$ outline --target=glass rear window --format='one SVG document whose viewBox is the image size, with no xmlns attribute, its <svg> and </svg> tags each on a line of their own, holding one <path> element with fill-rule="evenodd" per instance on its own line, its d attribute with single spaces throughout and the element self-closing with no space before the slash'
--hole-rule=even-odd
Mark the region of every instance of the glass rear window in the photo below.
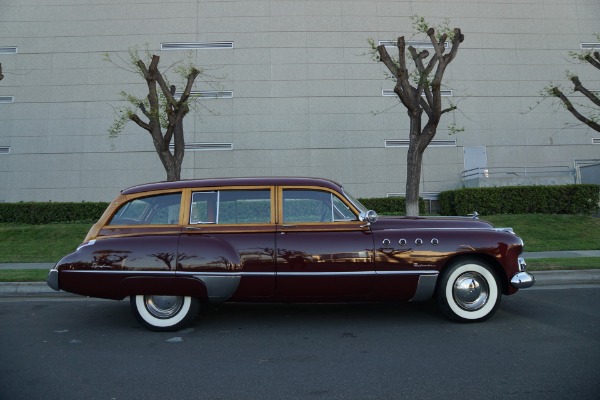
<svg viewBox="0 0 600 400">
<path fill-rule="evenodd" d="M 137 198 L 129 201 L 122 205 L 109 221 L 108 225 L 148 225 L 179 224 L 179 218 L 181 198 L 181 193 L 166 194 Z"/>
</svg>

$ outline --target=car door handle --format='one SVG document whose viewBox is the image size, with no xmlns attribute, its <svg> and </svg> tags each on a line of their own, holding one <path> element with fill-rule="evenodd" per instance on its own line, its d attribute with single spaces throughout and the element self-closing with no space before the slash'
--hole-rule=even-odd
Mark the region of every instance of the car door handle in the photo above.
<svg viewBox="0 0 600 400">
<path fill-rule="evenodd" d="M 294 228 L 298 227 L 295 225 L 283 225 L 281 226 L 282 230 L 280 233 L 281 235 L 285 235 L 286 234 L 285 230 L 287 229 Z"/>
<path fill-rule="evenodd" d="M 188 226 L 184 229 L 187 231 L 199 231 L 203 229 L 202 227 L 192 227 Z"/>
</svg>

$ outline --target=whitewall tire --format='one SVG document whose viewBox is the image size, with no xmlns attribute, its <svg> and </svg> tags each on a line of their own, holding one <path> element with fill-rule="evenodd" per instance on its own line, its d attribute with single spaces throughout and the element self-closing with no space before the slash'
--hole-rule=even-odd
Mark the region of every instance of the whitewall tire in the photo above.
<svg viewBox="0 0 600 400">
<path fill-rule="evenodd" d="M 451 319 L 462 322 L 474 322 L 483 321 L 491 317 L 499 307 L 502 294 L 498 278 L 491 267 L 480 259 L 464 259 L 452 264 L 442 273 L 436 296 L 439 307 L 444 314 Z"/>
<path fill-rule="evenodd" d="M 138 321 L 145 327 L 150 330 L 157 331 L 176 331 L 186 326 L 194 319 L 198 312 L 199 308 L 199 299 L 188 296 L 172 296 L 150 295 L 137 295 L 130 297 L 130 302 L 133 313 Z"/>
</svg>

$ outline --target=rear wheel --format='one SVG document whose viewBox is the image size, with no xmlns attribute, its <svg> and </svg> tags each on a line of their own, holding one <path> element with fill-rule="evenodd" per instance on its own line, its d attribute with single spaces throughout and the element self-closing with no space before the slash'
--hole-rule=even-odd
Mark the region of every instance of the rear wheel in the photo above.
<svg viewBox="0 0 600 400">
<path fill-rule="evenodd" d="M 491 317 L 499 307 L 501 299 L 501 292 L 498 278 L 491 267 L 486 263 L 477 259 L 463 259 L 451 265 L 442 273 L 437 292 L 437 302 L 442 312 L 451 319 L 462 322 L 474 322 L 483 321 Z"/>
<path fill-rule="evenodd" d="M 194 319 L 198 312 L 199 308 L 199 299 L 188 296 L 143 295 L 130 296 L 130 302 L 133 313 L 138 321 L 145 327 L 150 330 L 157 331 L 176 331 L 186 326 Z"/>
</svg>

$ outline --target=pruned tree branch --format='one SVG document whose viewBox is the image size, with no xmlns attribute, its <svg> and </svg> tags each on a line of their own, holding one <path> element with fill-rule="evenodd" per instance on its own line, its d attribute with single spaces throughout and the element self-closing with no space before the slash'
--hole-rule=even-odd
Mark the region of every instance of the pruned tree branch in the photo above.
<svg viewBox="0 0 600 400">
<path fill-rule="evenodd" d="M 585 60 L 593 66 L 598 69 L 600 69 L 600 54 L 599 50 L 594 52 L 590 53 L 585 56 Z"/>
<path fill-rule="evenodd" d="M 583 123 L 596 131 L 600 132 L 600 124 L 596 123 L 596 122 L 589 119 L 583 115 L 575 108 L 570 100 L 563 93 L 558 87 L 552 87 L 552 93 L 555 97 L 559 98 L 567 110 L 577 119 Z"/>
<path fill-rule="evenodd" d="M 600 107 L 600 98 L 598 98 L 595 94 L 584 87 L 578 77 L 579 76 L 573 76 L 571 79 L 574 85 L 574 89 L 573 90 L 581 93 L 585 96 L 592 102 L 596 105 Z"/>
<path fill-rule="evenodd" d="M 151 132 L 152 128 L 149 124 L 140 119 L 136 114 L 132 114 L 129 118 L 139 126 L 144 129 L 150 132 Z"/>
<path fill-rule="evenodd" d="M 569 80 L 573 83 L 573 92 L 579 92 L 594 105 L 599 108 L 599 110 L 593 111 L 585 115 L 578 110 L 587 106 L 573 103 L 561 89 L 557 86 L 551 86 L 546 88 L 544 93 L 547 97 L 549 95 L 557 98 L 568 111 L 579 121 L 596 131 L 600 132 L 600 103 L 600 97 L 585 87 L 581 82 L 578 75 L 568 75 Z M 575 52 L 569 53 L 572 57 L 580 62 L 586 62 L 600 71 L 600 52 L 596 51 L 590 52 Z"/>
</svg>

